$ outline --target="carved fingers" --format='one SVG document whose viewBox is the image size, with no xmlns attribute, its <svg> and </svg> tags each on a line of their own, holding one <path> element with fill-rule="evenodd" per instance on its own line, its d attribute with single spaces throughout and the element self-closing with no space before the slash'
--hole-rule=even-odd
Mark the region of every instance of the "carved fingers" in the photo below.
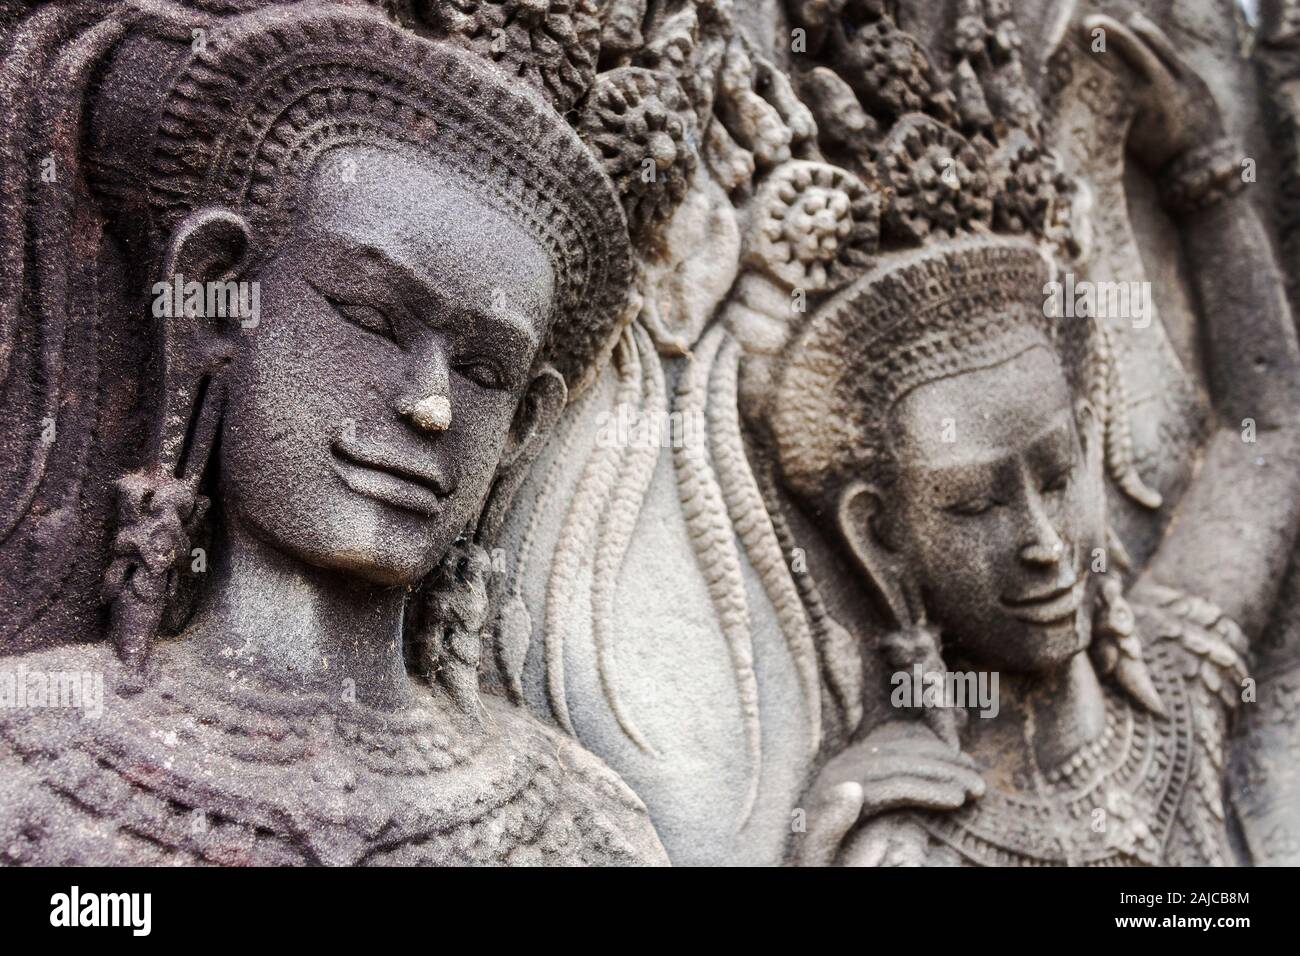
<svg viewBox="0 0 1300 956">
<path fill-rule="evenodd" d="M 807 831 L 795 853 L 803 865 L 881 865 L 884 860 L 909 857 L 898 847 L 915 843 L 889 811 L 907 808 L 933 811 L 952 811 L 985 794 L 985 783 L 972 759 L 941 740 L 928 727 L 916 721 L 893 721 L 885 724 L 829 762 L 814 785 L 808 808 Z M 845 817 L 850 807 L 856 808 L 856 818 L 846 822 Z"/>
<path fill-rule="evenodd" d="M 826 768 L 833 774 L 830 780 L 848 778 L 860 783 L 864 792 L 862 814 L 867 817 L 902 807 L 950 811 L 961 806 L 969 799 L 982 796 L 986 787 L 972 759 L 943 741 L 926 726 L 914 721 L 893 721 L 880 727 L 859 744 L 848 749 Z"/>
<path fill-rule="evenodd" d="M 870 816 L 901 807 L 911 807 L 934 810 L 951 810 L 959 808 L 970 798 L 982 795 L 985 786 L 981 777 L 972 769 L 955 762 L 939 759 L 919 757 L 899 757 L 894 759 L 882 759 L 863 780 L 864 794 L 864 815 Z"/>
<path fill-rule="evenodd" d="M 1147 83 L 1157 84 L 1170 82 L 1176 74 L 1162 59 L 1139 31 L 1110 16 L 1099 14 L 1086 17 L 1083 23 L 1090 39 L 1094 37 L 1096 29 L 1104 31 L 1107 49 L 1113 48 Z"/>
<path fill-rule="evenodd" d="M 1135 92 L 1139 106 L 1129 136 L 1129 151 L 1149 169 L 1156 172 L 1187 150 L 1208 144 L 1223 135 L 1220 112 L 1207 86 L 1179 55 L 1167 35 L 1149 20 L 1135 13 L 1124 22 L 1103 14 L 1084 18 L 1083 25 L 1095 55 L 1118 55 L 1146 82 Z"/>
<path fill-rule="evenodd" d="M 1128 26 L 1158 58 L 1165 68 L 1176 78 L 1188 71 L 1167 35 L 1153 22 L 1140 13 L 1135 12 L 1129 17 Z"/>
</svg>

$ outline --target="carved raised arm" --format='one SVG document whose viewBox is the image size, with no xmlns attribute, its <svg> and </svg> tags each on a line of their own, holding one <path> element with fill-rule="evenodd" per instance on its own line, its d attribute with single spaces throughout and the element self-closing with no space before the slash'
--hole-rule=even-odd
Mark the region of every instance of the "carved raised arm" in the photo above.
<svg viewBox="0 0 1300 956">
<path fill-rule="evenodd" d="M 1164 542 L 1145 572 L 1151 579 L 1207 596 L 1254 636 L 1265 624 L 1294 545 L 1300 513 L 1300 360 L 1294 324 L 1272 250 L 1257 216 L 1244 197 L 1227 198 L 1184 217 L 1184 246 L 1196 283 L 1209 379 L 1219 426 L 1208 443 L 1200 470 L 1178 507 Z"/>
<path fill-rule="evenodd" d="M 1091 17 L 1087 29 L 1101 28 L 1146 81 L 1129 143 L 1130 153 L 1157 178 L 1166 207 L 1179 224 L 1189 272 L 1194 278 L 1210 386 L 1218 425 L 1207 446 L 1196 477 L 1177 507 L 1164 541 L 1141 578 L 1204 596 L 1215 603 L 1253 635 L 1264 627 L 1294 545 L 1300 514 L 1300 350 L 1281 275 L 1265 230 L 1242 190 L 1242 154 L 1223 135 L 1218 107 L 1205 85 L 1177 55 L 1167 38 L 1151 23 L 1135 16 L 1126 26 L 1108 17 Z"/>
</svg>

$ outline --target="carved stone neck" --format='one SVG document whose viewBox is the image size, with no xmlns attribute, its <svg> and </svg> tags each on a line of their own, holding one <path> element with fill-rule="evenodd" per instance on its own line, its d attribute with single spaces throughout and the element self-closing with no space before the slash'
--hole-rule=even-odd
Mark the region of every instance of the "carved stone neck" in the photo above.
<svg viewBox="0 0 1300 956">
<path fill-rule="evenodd" d="M 1045 773 L 1058 767 L 1081 749 L 1099 738 L 1105 730 L 1105 698 L 1097 675 L 1087 654 L 1077 654 L 1059 671 L 1045 675 L 1001 673 L 999 677 L 1000 708 L 997 716 L 983 720 L 974 710 L 968 723 L 966 747 L 975 752 L 1000 745 L 1015 747 L 1015 741 L 1021 741 L 1038 772 Z"/>
<path fill-rule="evenodd" d="M 185 638 L 196 642 L 203 656 L 217 667 L 246 669 L 291 689 L 331 694 L 365 705 L 385 709 L 396 709 L 414 702 L 415 690 L 405 668 L 402 646 L 403 589 L 366 584 L 351 576 L 308 566 L 284 556 L 235 523 L 227 522 L 214 558 L 213 577 Z"/>
</svg>

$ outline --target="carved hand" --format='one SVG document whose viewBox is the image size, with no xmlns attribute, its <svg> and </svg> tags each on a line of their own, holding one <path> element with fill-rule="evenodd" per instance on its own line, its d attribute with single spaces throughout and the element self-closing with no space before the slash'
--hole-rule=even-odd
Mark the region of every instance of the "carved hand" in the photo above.
<svg viewBox="0 0 1300 956">
<path fill-rule="evenodd" d="M 887 851 L 894 828 L 863 827 L 860 833 L 874 835 L 865 844 L 854 831 L 861 821 L 901 807 L 931 810 L 953 810 L 984 793 L 985 785 L 970 756 L 953 749 L 919 721 L 901 720 L 887 722 L 831 760 L 821 771 L 809 792 L 807 829 L 795 851 L 799 865 L 828 865 L 837 861 L 861 865 L 875 865 L 861 861 L 884 855 L 870 852 L 883 839 Z"/>
<path fill-rule="evenodd" d="M 1108 49 L 1118 53 L 1138 75 L 1143 82 L 1134 92 L 1138 107 L 1129 135 L 1129 151 L 1148 171 L 1155 173 L 1189 149 L 1209 144 L 1224 135 L 1220 109 L 1206 84 L 1179 56 L 1167 35 L 1148 19 L 1135 12 L 1124 25 L 1110 16 L 1095 15 L 1084 18 L 1085 42 L 1092 43 L 1094 30 L 1103 29 Z"/>
</svg>

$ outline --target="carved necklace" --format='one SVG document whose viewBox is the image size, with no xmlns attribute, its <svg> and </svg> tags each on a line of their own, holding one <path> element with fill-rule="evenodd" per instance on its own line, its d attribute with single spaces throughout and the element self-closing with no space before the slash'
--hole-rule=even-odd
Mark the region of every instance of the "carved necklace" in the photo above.
<svg viewBox="0 0 1300 956">
<path fill-rule="evenodd" d="M 1126 731 L 1131 730 L 1132 712 L 1110 692 L 1105 697 L 1105 720 L 1102 733 L 1076 750 L 1069 758 L 1057 766 L 1043 773 L 1044 781 L 1052 788 L 1066 790 L 1077 789 L 1083 777 L 1098 766 L 1114 744 L 1123 723 Z"/>
<path fill-rule="evenodd" d="M 1098 738 L 1076 751 L 1065 763 L 1039 776 L 1040 794 L 1027 795 L 990 788 L 984 797 L 954 813 L 913 815 L 932 837 L 977 865 L 1090 865 L 1159 864 L 1195 760 L 1189 695 L 1167 650 L 1157 647 L 1150 649 L 1151 674 L 1169 715 L 1163 718 L 1140 709 L 1115 690 L 1106 687 L 1106 727 Z"/>
<path fill-rule="evenodd" d="M 155 649 L 156 675 L 136 695 L 112 698 L 101 719 L 90 722 L 54 709 L 20 712 L 0 726 L 0 737 L 45 778 L 48 787 L 122 830 L 172 852 L 215 861 L 353 863 L 367 860 L 430 863 L 489 863 L 508 859 L 607 863 L 636 853 L 622 837 L 623 818 L 640 804 L 615 777 L 513 707 L 492 699 L 485 701 L 484 725 L 472 727 L 455 709 L 431 698 L 407 712 L 381 713 L 314 695 L 301 697 L 262 685 L 238 686 L 198 661 L 181 640 Z M 110 648 L 94 646 L 69 659 L 112 676 L 120 668 Z M 67 737 L 63 754 L 51 763 L 44 740 Z"/>
</svg>

